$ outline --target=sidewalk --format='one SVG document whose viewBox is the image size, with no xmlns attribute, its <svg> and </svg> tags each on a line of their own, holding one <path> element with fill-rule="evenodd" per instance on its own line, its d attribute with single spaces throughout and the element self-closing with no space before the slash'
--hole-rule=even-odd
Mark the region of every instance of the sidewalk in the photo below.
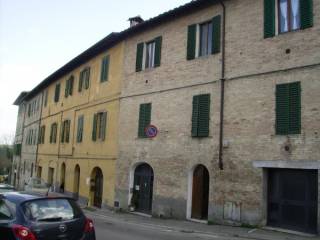
<svg viewBox="0 0 320 240">
<path fill-rule="evenodd" d="M 163 219 L 150 217 L 146 217 L 130 213 L 120 213 L 104 209 L 84 208 L 84 211 L 90 215 L 94 215 L 118 221 L 138 224 L 147 226 L 176 231 L 187 233 L 202 233 L 200 234 L 228 237 L 238 237 L 241 239 L 271 240 L 313 240 L 318 239 L 320 240 L 320 236 L 299 236 L 294 234 L 278 232 L 269 230 L 259 229 L 255 229 L 240 227 L 225 226 L 219 225 L 209 225 L 201 223 L 194 222 L 182 220 L 167 219 Z"/>
</svg>

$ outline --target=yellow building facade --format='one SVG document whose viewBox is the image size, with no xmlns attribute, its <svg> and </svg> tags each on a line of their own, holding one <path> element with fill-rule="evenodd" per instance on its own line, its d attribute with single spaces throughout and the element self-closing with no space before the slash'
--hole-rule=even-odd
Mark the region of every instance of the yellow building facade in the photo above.
<svg viewBox="0 0 320 240">
<path fill-rule="evenodd" d="M 118 130 L 119 100 L 121 89 L 123 63 L 124 45 L 121 41 L 106 50 L 100 52 L 91 58 L 85 61 L 55 80 L 50 82 L 42 91 L 43 100 L 40 126 L 37 165 L 37 175 L 42 178 L 54 187 L 56 191 L 64 192 L 69 195 L 78 198 L 80 202 L 93 206 L 102 207 L 111 207 L 114 203 L 115 165 L 118 154 Z"/>
</svg>

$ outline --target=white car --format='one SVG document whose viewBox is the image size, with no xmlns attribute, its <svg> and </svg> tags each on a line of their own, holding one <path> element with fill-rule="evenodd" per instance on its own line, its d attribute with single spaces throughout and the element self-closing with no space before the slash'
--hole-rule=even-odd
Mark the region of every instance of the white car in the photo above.
<svg viewBox="0 0 320 240">
<path fill-rule="evenodd" d="M 23 189 L 27 192 L 33 193 L 37 193 L 47 195 L 50 190 L 50 185 L 42 179 L 41 178 L 33 177 L 32 176 L 25 184 L 25 188 Z"/>
</svg>

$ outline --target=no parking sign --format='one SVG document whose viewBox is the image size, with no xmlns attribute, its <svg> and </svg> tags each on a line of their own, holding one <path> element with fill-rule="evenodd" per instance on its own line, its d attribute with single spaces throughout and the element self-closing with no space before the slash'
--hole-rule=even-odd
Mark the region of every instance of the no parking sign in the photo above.
<svg viewBox="0 0 320 240">
<path fill-rule="evenodd" d="M 145 129 L 145 133 L 148 138 L 153 138 L 157 136 L 158 132 L 158 130 L 156 126 L 152 125 L 148 125 Z"/>
</svg>

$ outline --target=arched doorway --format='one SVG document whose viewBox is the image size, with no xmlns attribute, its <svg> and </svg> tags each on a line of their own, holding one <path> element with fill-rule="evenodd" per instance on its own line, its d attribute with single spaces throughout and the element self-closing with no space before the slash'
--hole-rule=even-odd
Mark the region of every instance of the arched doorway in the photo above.
<svg viewBox="0 0 320 240">
<path fill-rule="evenodd" d="M 91 190 L 91 196 L 93 197 L 93 201 L 91 201 L 95 207 L 101 208 L 102 203 L 103 189 L 103 175 L 102 171 L 99 167 L 95 167 L 92 172 L 91 175 L 91 187 L 90 192 Z"/>
<path fill-rule="evenodd" d="M 66 168 L 65 163 L 62 163 L 60 173 L 60 192 L 64 193 L 65 185 L 65 170 Z"/>
<path fill-rule="evenodd" d="M 150 213 L 151 213 L 152 208 L 153 186 L 154 175 L 153 170 L 150 165 L 149 165 L 145 163 L 136 167 L 134 174 L 134 179 L 133 192 L 131 202 L 132 205 L 134 205 L 136 211 L 149 214 Z"/>
<path fill-rule="evenodd" d="M 73 188 L 74 198 L 77 199 L 78 199 L 79 195 L 79 191 L 80 175 L 80 168 L 78 164 L 77 164 L 74 171 L 74 184 Z"/>
<path fill-rule="evenodd" d="M 196 219 L 206 220 L 208 217 L 208 212 L 209 190 L 209 173 L 206 167 L 202 165 L 197 165 L 194 170 L 193 172 L 192 187 L 192 201 L 191 214 L 191 218 Z"/>
</svg>

